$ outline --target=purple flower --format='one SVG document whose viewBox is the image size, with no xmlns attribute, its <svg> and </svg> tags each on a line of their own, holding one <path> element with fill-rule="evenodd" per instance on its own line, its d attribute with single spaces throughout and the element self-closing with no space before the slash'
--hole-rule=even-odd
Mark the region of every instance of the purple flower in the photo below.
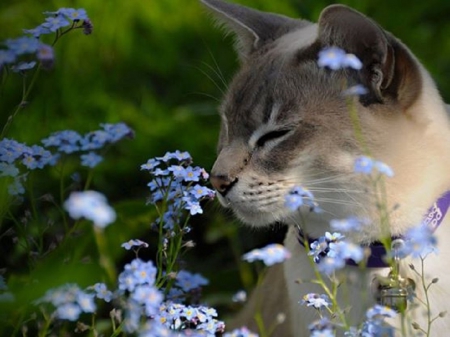
<svg viewBox="0 0 450 337">
<path fill-rule="evenodd" d="M 247 253 L 242 256 L 243 259 L 249 262 L 253 262 L 257 260 L 263 261 L 266 266 L 270 266 L 274 264 L 283 262 L 291 256 L 290 252 L 281 244 L 270 244 L 265 247 L 260 249 L 255 249 Z"/>
<path fill-rule="evenodd" d="M 38 50 L 36 54 L 37 59 L 39 60 L 44 68 L 45 69 L 49 69 L 53 66 L 54 60 L 54 52 L 52 47 L 48 45 L 44 44 L 40 44 Z"/>
</svg>

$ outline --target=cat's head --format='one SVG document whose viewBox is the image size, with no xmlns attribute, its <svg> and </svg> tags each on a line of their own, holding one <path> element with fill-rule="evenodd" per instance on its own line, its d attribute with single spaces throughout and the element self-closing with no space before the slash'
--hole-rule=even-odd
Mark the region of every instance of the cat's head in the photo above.
<svg viewBox="0 0 450 337">
<path fill-rule="evenodd" d="M 323 10 L 317 24 L 259 11 L 217 0 L 202 0 L 216 15 L 219 21 L 236 34 L 238 54 L 241 62 L 241 68 L 231 83 L 220 109 L 222 121 L 218 147 L 218 156 L 211 173 L 211 182 L 219 193 L 219 199 L 223 205 L 231 208 L 242 221 L 254 225 L 266 225 L 278 221 L 285 221 L 294 215 L 284 205 L 286 195 L 293 186 L 303 186 L 313 191 L 325 212 L 332 214 L 338 209 L 348 208 L 348 212 L 358 212 L 357 208 L 364 202 L 364 190 L 353 170 L 354 159 L 364 153 L 365 147 L 377 158 L 389 162 L 392 158 L 389 149 L 395 141 L 395 128 L 416 117 L 410 114 L 421 95 L 423 83 L 423 70 L 405 46 L 370 19 L 354 10 L 342 5 L 332 5 Z M 321 50 L 333 45 L 357 56 L 362 63 L 361 70 L 343 69 L 335 71 L 317 66 L 318 55 Z M 349 98 L 342 94 L 346 87 L 361 84 L 367 89 L 367 93 L 351 100 L 350 106 L 358 116 L 359 122 L 351 119 L 349 109 Z M 359 123 L 364 136 L 363 143 L 355 135 Z"/>
</svg>

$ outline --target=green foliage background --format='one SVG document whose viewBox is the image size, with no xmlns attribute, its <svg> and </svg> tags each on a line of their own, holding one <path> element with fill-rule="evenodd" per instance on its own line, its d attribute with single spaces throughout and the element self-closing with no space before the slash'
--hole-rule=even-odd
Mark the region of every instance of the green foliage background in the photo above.
<svg viewBox="0 0 450 337">
<path fill-rule="evenodd" d="M 99 123 L 123 121 L 135 130 L 135 139 L 123 141 L 109 150 L 103 163 L 96 168 L 92 188 L 105 193 L 121 215 L 116 223 L 106 230 L 109 252 L 119 266 L 133 257 L 120 249 L 120 243 L 136 237 L 155 242 L 149 229 L 155 211 L 145 205 L 148 177 L 138 167 L 149 158 L 177 149 L 189 151 L 197 164 L 209 170 L 214 162 L 219 120 L 216 109 L 227 83 L 238 66 L 232 47 L 232 39 L 216 28 L 197 0 L 120 0 L 98 1 L 5 0 L 0 2 L 0 40 L 21 35 L 23 28 L 33 28 L 44 20 L 43 11 L 66 7 L 85 8 L 94 25 L 94 33 L 88 37 L 75 30 L 56 44 L 56 62 L 53 70 L 42 73 L 30 97 L 28 106 L 15 117 L 7 137 L 32 145 L 56 130 L 71 129 L 84 133 L 98 128 Z M 203 217 L 194 218 L 192 238 L 199 244 L 187 258 L 187 269 L 201 272 L 212 280 L 206 298 L 213 305 L 225 305 L 231 293 L 244 286 L 252 285 L 252 275 L 245 265 L 236 265 L 240 253 L 263 241 L 280 238 L 274 229 L 264 233 L 245 229 L 215 204 L 208 204 Z M 450 2 L 446 0 L 415 1 L 407 0 L 348 0 L 342 2 L 362 11 L 405 42 L 432 73 L 444 97 L 450 99 L 450 83 L 447 79 L 450 69 L 450 40 L 448 36 L 450 29 Z M 10 236 L 0 236 L 0 268 L 5 268 L 10 287 L 18 289 L 33 284 L 33 288 L 24 288 L 18 307 L 23 306 L 50 287 L 69 281 L 88 285 L 107 278 L 95 269 L 97 253 L 90 228 L 88 224 L 84 227 L 85 241 L 74 238 L 54 253 L 32 257 L 19 250 Z M 240 0 L 239 3 L 263 10 L 316 21 L 322 8 L 334 2 L 322 0 Z M 0 125 L 4 124 L 21 97 L 21 79 L 17 76 L 10 78 L 0 98 Z M 35 173 L 34 181 L 37 186 L 35 196 L 56 192 L 59 177 L 51 171 Z M 39 203 L 39 212 L 51 215 L 47 204 Z M 8 229 L 9 222 L 1 219 L 0 235 Z M 0 207 L 6 205 L 7 195 L 1 190 Z M 27 210 L 17 206 L 12 210 L 18 214 Z M 34 232 L 32 223 L 27 230 Z"/>
</svg>

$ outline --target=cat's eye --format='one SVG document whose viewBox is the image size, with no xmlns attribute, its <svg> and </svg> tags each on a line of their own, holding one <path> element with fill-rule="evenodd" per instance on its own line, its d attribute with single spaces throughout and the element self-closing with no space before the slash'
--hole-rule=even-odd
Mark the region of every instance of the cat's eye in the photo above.
<svg viewBox="0 0 450 337">
<path fill-rule="evenodd" d="M 261 147 L 265 145 L 268 141 L 274 140 L 282 137 L 287 134 L 290 130 L 285 130 L 287 129 L 283 130 L 279 130 L 271 131 L 263 135 L 257 140 L 256 145 L 257 147 Z"/>
</svg>

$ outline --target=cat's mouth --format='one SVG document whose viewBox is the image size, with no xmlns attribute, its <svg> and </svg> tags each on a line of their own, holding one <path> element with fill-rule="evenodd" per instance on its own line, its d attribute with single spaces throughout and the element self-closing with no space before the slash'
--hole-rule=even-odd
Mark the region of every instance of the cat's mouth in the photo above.
<svg viewBox="0 0 450 337">
<path fill-rule="evenodd" d="M 267 226 L 277 222 L 284 222 L 291 212 L 285 207 L 282 193 L 256 193 L 247 191 L 241 192 L 233 189 L 225 195 L 218 194 L 218 199 L 223 207 L 231 209 L 240 220 L 249 225 L 254 226 Z"/>
</svg>

